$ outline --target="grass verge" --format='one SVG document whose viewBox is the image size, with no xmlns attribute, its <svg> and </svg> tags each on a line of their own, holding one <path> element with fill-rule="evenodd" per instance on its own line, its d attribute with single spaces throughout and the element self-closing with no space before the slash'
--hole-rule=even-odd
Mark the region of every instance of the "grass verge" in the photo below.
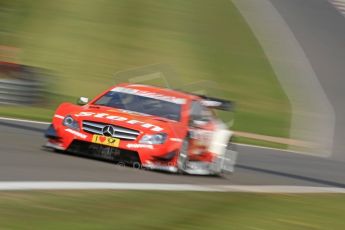
<svg viewBox="0 0 345 230">
<path fill-rule="evenodd" d="M 183 192 L 156 192 L 122 191 L 48 191 L 44 192 L 0 192 L 0 229 L 7 229 L 132 229 L 243 229 L 254 230 L 258 229 L 273 230 L 279 229 L 284 230 L 324 229 L 341 230 L 345 228 L 344 216 L 345 210 L 344 204 L 345 200 L 345 195 L 315 194 L 296 195 L 229 193 Z"/>
</svg>

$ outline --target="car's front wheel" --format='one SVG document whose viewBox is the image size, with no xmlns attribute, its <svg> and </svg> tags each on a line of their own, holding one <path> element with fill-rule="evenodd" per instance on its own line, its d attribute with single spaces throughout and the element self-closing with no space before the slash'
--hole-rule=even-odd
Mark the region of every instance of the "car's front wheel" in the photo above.
<svg viewBox="0 0 345 230">
<path fill-rule="evenodd" d="M 189 160 L 189 156 L 188 152 L 189 146 L 189 142 L 188 138 L 185 138 L 183 141 L 182 145 L 177 158 L 177 163 L 178 173 L 182 174 L 185 173 L 185 172 L 187 168 L 187 164 Z"/>
</svg>

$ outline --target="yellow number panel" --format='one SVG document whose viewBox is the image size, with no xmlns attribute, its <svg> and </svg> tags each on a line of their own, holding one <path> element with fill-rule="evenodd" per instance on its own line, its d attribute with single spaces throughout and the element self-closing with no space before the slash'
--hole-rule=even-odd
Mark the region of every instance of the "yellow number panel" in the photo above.
<svg viewBox="0 0 345 230">
<path fill-rule="evenodd" d="M 120 142 L 120 139 L 111 137 L 108 137 L 100 135 L 93 135 L 92 142 L 95 143 L 109 146 L 114 147 L 118 147 Z"/>
</svg>

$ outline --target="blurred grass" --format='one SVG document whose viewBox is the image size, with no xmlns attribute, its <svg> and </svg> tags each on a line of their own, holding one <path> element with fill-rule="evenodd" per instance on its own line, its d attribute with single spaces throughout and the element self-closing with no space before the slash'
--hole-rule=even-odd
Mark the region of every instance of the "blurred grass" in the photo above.
<svg viewBox="0 0 345 230">
<path fill-rule="evenodd" d="M 164 63 L 170 65 L 187 84 L 197 80 L 206 79 L 218 82 L 224 91 L 224 97 L 237 101 L 237 111 L 234 129 L 243 131 L 275 136 L 287 137 L 290 123 L 290 107 L 286 96 L 280 86 L 264 54 L 252 33 L 230 0 L 207 1 L 193 0 L 189 1 L 179 0 L 164 1 L 160 0 L 96 0 L 58 0 L 54 1 L 38 0 L 1 0 L 0 5 L 0 44 L 21 48 L 20 61 L 25 64 L 42 67 L 57 72 L 52 92 L 59 96 L 48 105 L 30 108 L 0 107 L 0 115 L 49 120 L 62 97 L 74 102 L 76 97 L 81 96 L 93 97 L 115 83 L 113 76 L 115 72 L 156 63 Z M 174 83 L 174 78 L 168 80 Z"/>
<path fill-rule="evenodd" d="M 261 229 L 270 230 L 304 230 L 308 229 L 341 230 L 345 228 L 344 216 L 345 210 L 345 196 L 333 194 L 306 194 L 305 195 L 228 193 L 176 192 L 105 191 L 52 191 L 40 192 L 0 192 L 0 229 L 120 229 L 124 230 L 129 229 L 231 229 L 240 230 L 244 229 L 253 230 Z"/>
</svg>

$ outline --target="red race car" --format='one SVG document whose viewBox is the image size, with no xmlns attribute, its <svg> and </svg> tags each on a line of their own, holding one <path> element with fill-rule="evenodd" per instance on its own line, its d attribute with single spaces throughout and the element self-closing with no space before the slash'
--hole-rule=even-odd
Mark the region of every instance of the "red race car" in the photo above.
<svg viewBox="0 0 345 230">
<path fill-rule="evenodd" d="M 237 154 L 231 141 L 233 134 L 222 121 L 216 117 L 214 109 L 229 110 L 232 105 L 230 101 L 145 85 L 133 84 L 119 84 L 106 91 L 89 102 L 87 98 L 81 97 L 77 105 L 69 103 L 63 103 L 57 109 L 52 122 L 45 135 L 48 140 L 46 147 L 70 153 L 92 156 L 114 161 L 123 164 L 151 169 L 202 175 L 219 174 L 233 171 Z"/>
</svg>

